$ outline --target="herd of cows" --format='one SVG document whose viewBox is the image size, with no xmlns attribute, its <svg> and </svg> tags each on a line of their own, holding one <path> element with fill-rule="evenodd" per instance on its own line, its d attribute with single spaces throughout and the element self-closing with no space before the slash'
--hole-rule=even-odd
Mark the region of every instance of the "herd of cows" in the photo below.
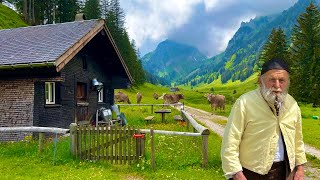
<svg viewBox="0 0 320 180">
<path fill-rule="evenodd" d="M 219 109 L 224 111 L 225 109 L 225 107 L 226 99 L 224 95 L 218 95 L 220 94 L 215 95 L 211 93 L 205 95 L 208 101 L 211 106 L 212 110 L 217 110 L 219 107 Z M 157 93 L 153 93 L 153 97 L 155 100 L 162 99 L 164 100 L 164 104 L 173 104 L 177 103 L 182 99 L 184 99 L 184 95 L 182 94 L 164 94 L 161 96 L 160 97 Z M 122 102 L 126 103 L 131 104 L 128 95 L 120 91 L 116 93 L 115 92 L 114 98 L 115 102 Z M 141 93 L 139 91 L 136 95 L 136 103 L 139 104 L 140 104 L 143 97 Z"/>
</svg>

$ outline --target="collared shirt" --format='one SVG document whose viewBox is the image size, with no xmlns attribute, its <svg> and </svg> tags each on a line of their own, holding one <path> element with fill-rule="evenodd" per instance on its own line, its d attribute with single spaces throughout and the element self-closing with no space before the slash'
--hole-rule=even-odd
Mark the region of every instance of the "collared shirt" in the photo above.
<svg viewBox="0 0 320 180">
<path fill-rule="evenodd" d="M 301 114 L 300 109 L 296 101 L 288 94 L 280 110 L 279 116 L 275 116 L 263 98 L 258 88 L 243 95 L 237 100 L 232 109 L 225 130 L 221 149 L 222 167 L 226 175 L 228 175 L 241 171 L 243 167 L 259 174 L 267 174 L 271 167 L 274 161 L 280 135 L 281 131 L 282 133 L 284 142 L 286 146 L 291 171 L 296 166 L 307 162 L 305 152 L 302 134 Z"/>
</svg>

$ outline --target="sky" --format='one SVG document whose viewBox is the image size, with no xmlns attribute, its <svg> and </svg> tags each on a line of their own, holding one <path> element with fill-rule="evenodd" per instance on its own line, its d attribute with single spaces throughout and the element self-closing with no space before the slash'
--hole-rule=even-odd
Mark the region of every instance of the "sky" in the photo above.
<svg viewBox="0 0 320 180">
<path fill-rule="evenodd" d="M 228 42 L 233 36 L 239 28 L 242 22 L 247 22 L 256 17 L 280 13 L 294 5 L 299 0 L 120 0 L 120 5 L 125 14 L 125 26 L 129 35 L 130 39 L 134 39 L 136 46 L 139 50 L 141 57 L 147 53 L 155 50 L 158 44 L 167 39 L 196 47 L 201 52 L 209 57 L 216 55 L 222 52 L 226 49 Z"/>
</svg>

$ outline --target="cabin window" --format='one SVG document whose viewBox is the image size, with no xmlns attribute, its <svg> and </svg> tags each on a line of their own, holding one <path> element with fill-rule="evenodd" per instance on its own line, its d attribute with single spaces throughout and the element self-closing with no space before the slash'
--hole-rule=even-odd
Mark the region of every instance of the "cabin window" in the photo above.
<svg viewBox="0 0 320 180">
<path fill-rule="evenodd" d="M 76 94 L 77 96 L 77 100 L 80 101 L 86 101 L 87 99 L 87 85 L 86 83 L 78 82 L 77 83 L 77 94 Z"/>
<path fill-rule="evenodd" d="M 98 102 L 103 102 L 103 88 L 101 88 L 98 92 Z"/>
<path fill-rule="evenodd" d="M 45 82 L 45 94 L 46 104 L 55 104 L 55 82 Z"/>
</svg>

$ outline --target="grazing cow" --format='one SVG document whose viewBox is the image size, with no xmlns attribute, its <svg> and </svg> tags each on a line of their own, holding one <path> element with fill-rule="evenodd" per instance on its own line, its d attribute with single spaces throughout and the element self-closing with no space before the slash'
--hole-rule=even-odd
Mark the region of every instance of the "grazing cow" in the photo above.
<svg viewBox="0 0 320 180">
<path fill-rule="evenodd" d="M 142 97 L 142 95 L 139 91 L 136 95 L 137 104 L 140 104 Z"/>
<path fill-rule="evenodd" d="M 184 99 L 184 98 L 183 94 L 166 94 L 163 96 L 164 102 L 164 104 L 172 104 L 177 103 L 181 100 L 179 99 Z"/>
<path fill-rule="evenodd" d="M 156 100 L 158 100 L 159 96 L 157 93 L 153 93 L 153 98 Z"/>
<path fill-rule="evenodd" d="M 128 96 L 122 92 L 120 91 L 114 95 L 115 102 L 125 102 L 129 104 L 131 104 L 131 103 Z"/>
<path fill-rule="evenodd" d="M 224 112 L 225 110 L 225 96 L 223 95 L 218 95 L 220 94 L 215 95 L 210 93 L 208 96 L 208 101 L 210 102 L 212 110 L 217 110 L 215 109 L 220 108 L 220 112 L 222 108 Z"/>
</svg>

